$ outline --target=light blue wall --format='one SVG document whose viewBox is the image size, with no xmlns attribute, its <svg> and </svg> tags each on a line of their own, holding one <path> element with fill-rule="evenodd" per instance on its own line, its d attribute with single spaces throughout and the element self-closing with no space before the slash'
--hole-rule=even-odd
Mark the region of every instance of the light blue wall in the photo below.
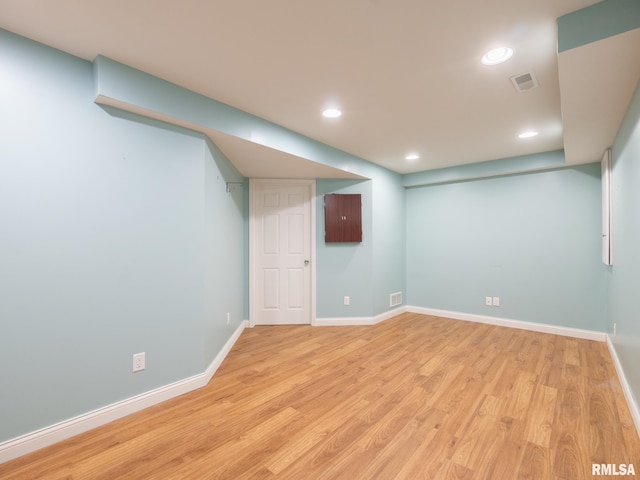
<svg viewBox="0 0 640 480">
<path fill-rule="evenodd" d="M 0 297 L 0 442 L 202 372 L 237 325 L 243 312 L 242 241 L 243 203 L 241 194 L 226 195 L 221 177 L 234 174 L 227 161 L 199 135 L 95 105 L 92 64 L 0 30 Z M 146 371 L 132 374 L 132 353 L 147 352 Z M 226 327 L 226 312 L 232 312 L 233 325 Z M 224 221 L 224 232 L 216 223 Z"/>
<path fill-rule="evenodd" d="M 570 49 L 575 48 L 632 30 L 640 27 L 640 2 L 636 0 L 604 0 L 588 7 L 567 14 L 557 19 L 558 31 L 558 52 L 562 52 Z"/>
<path fill-rule="evenodd" d="M 640 328 L 640 82 L 637 87 L 612 149 L 613 170 L 612 175 L 612 246 L 613 266 L 609 268 L 609 332 L 613 333 L 613 323 L 617 323 L 617 335 L 611 338 L 635 399 L 636 406 L 640 404 Z"/>
<path fill-rule="evenodd" d="M 405 195 L 399 175 L 382 171 L 376 173 L 373 180 L 360 181 L 319 179 L 316 184 L 317 204 L 317 318 L 373 317 L 389 310 L 389 294 L 400 291 L 405 293 L 406 285 L 405 260 L 406 256 L 404 199 Z M 358 193 L 362 195 L 363 241 L 359 243 L 324 243 L 324 195 L 331 193 Z M 350 296 L 350 306 L 344 306 L 344 296 Z"/>
<path fill-rule="evenodd" d="M 124 65 L 99 55 L 94 62 L 95 88 L 96 102 L 107 104 L 113 104 L 125 110 L 140 111 L 175 124 L 187 125 L 196 130 L 204 132 L 215 131 L 260 144 L 284 152 L 371 179 L 377 172 L 385 169 L 360 158 L 218 101 L 204 96 L 146 73 Z"/>
<path fill-rule="evenodd" d="M 245 201 L 246 182 L 215 144 L 207 139 L 201 143 L 204 150 L 204 223 L 205 233 L 204 292 L 204 335 L 205 365 L 209 365 L 243 320 L 247 319 L 247 299 L 245 295 L 248 276 L 247 236 L 245 234 L 245 220 L 248 216 L 246 209 L 249 201 Z M 226 182 L 243 182 L 243 186 L 233 185 L 228 193 Z M 227 324 L 227 314 L 229 314 L 229 324 Z"/>
<path fill-rule="evenodd" d="M 316 226 L 316 268 L 317 300 L 316 317 L 321 318 L 372 317 L 372 262 L 373 248 L 372 215 L 372 181 L 336 180 L 325 180 L 319 179 L 316 183 L 317 207 Z M 333 193 L 348 194 L 362 194 L 362 224 L 363 238 L 361 243 L 324 243 L 324 195 Z M 350 296 L 350 306 L 344 306 L 344 296 Z"/>
<path fill-rule="evenodd" d="M 377 315 L 389 310 L 389 297 L 391 293 L 402 292 L 406 300 L 406 236 L 405 190 L 401 185 L 400 177 L 390 172 L 382 172 L 376 176 L 372 186 L 372 200 L 373 216 L 372 229 L 373 235 L 372 270 L 373 278 L 373 314 Z"/>
<path fill-rule="evenodd" d="M 408 301 L 410 305 L 600 331 L 605 329 L 605 296 L 604 271 L 600 261 L 601 226 L 600 221 L 600 168 L 597 163 L 580 167 L 407 189 L 407 271 Z M 501 307 L 486 307 L 484 301 L 486 296 L 499 296 Z"/>
<path fill-rule="evenodd" d="M 104 57 L 98 57 L 94 63 L 97 99 L 101 102 L 113 103 L 133 111 L 142 110 L 170 122 L 189 125 L 202 132 L 214 130 L 251 141 L 256 135 L 264 145 L 370 179 L 371 185 L 365 188 L 367 195 L 362 207 L 366 211 L 364 221 L 372 225 L 365 243 L 355 250 L 353 246 L 325 247 L 323 239 L 316 244 L 321 247 L 318 255 L 322 260 L 317 263 L 318 286 L 316 314 L 317 318 L 341 316 L 369 317 L 387 311 L 390 292 L 404 291 L 406 278 L 404 256 L 404 195 L 401 175 L 227 105 L 200 95 Z M 343 300 L 347 289 L 355 291 L 352 305 L 345 310 Z M 365 255 L 368 257 L 367 270 L 354 273 Z M 353 250 L 358 260 L 350 261 L 344 255 Z M 327 194 L 333 184 L 329 182 L 319 188 Z M 339 276 L 335 272 L 343 272 L 340 282 L 329 281 Z M 360 283 L 346 287 L 350 279 Z M 360 282 L 366 276 L 367 288 Z M 339 189 L 344 185 L 337 182 L 335 187 Z M 317 216 L 323 218 L 321 211 Z"/>
<path fill-rule="evenodd" d="M 481 179 L 518 173 L 532 172 L 552 169 L 565 166 L 564 150 L 553 151 L 487 161 L 459 166 L 436 169 L 408 174 L 403 176 L 403 186 L 408 187 L 431 185 Z"/>
</svg>

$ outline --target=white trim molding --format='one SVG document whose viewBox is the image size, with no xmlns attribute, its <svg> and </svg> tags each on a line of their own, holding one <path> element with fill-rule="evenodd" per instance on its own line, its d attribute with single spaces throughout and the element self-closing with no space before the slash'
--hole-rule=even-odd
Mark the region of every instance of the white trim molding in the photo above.
<svg viewBox="0 0 640 480">
<path fill-rule="evenodd" d="M 402 306 L 391 310 L 387 311 L 372 317 L 332 317 L 316 318 L 312 325 L 315 326 L 362 326 L 373 325 L 407 312 L 407 306 Z"/>
<path fill-rule="evenodd" d="M 607 336 L 607 345 L 614 365 L 626 400 L 634 423 L 639 437 L 640 435 L 640 407 L 633 394 L 616 351 L 615 346 L 608 334 Z"/>
<path fill-rule="evenodd" d="M 204 372 L 176 382 L 135 396 L 35 431 L 7 441 L 0 443 L 0 464 L 85 432 L 183 394 L 207 385 L 243 331 L 249 325 L 246 319 L 237 328 Z"/>
<path fill-rule="evenodd" d="M 447 318 L 488 324 L 544 333 L 548 333 L 557 335 L 605 342 L 607 335 L 603 332 L 588 330 L 531 322 L 488 316 L 435 309 L 409 306 L 408 311 L 412 313 L 416 313 Z"/>
<path fill-rule="evenodd" d="M 324 317 L 322 318 L 316 318 L 312 325 L 315 326 L 369 326 L 374 324 L 373 317 Z"/>
</svg>

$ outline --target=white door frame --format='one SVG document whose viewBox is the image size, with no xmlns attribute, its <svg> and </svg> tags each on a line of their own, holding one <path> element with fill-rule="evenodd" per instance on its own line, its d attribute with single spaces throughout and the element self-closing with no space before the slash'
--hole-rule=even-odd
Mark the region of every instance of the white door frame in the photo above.
<svg viewBox="0 0 640 480">
<path fill-rule="evenodd" d="M 307 179 L 249 179 L 249 186 L 249 303 L 249 326 L 254 328 L 256 316 L 256 306 L 254 300 L 257 285 L 256 272 L 257 265 L 256 256 L 254 252 L 256 245 L 255 237 L 258 225 L 254 204 L 254 197 L 257 187 L 265 185 L 272 186 L 308 186 L 310 194 L 310 219 L 311 229 L 310 236 L 311 242 L 310 265 L 311 269 L 310 278 L 310 311 L 310 324 L 315 326 L 316 320 L 316 270 L 315 266 L 316 254 L 316 181 Z"/>
</svg>

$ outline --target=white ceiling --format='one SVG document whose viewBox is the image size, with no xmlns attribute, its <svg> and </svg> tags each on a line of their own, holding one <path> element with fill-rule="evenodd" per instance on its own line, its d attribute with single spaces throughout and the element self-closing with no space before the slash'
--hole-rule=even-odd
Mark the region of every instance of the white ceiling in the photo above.
<svg viewBox="0 0 640 480">
<path fill-rule="evenodd" d="M 297 0 L 112 0 L 105 2 L 78 0 L 0 0 L 0 27 L 89 60 L 100 54 L 233 106 L 400 173 L 413 172 L 564 148 L 555 18 L 598 2 L 591 0 L 446 0 L 327 0 L 312 2 Z M 246 176 L 257 176 L 266 170 L 276 174 L 281 167 L 290 172 L 293 158 L 219 134 L 212 138 Z M 504 44 L 514 48 L 514 58 L 503 64 L 487 68 L 479 60 L 488 49 Z M 530 71 L 536 74 L 541 87 L 517 94 L 508 77 Z M 328 121 L 319 114 L 324 107 L 336 103 L 345 112 L 341 118 Z M 607 146 L 601 142 L 572 163 L 598 160 Z M 580 124 L 580 115 L 572 115 L 578 138 L 591 135 Z M 540 131 L 539 137 L 518 140 L 517 133 L 532 128 Z M 580 80 L 581 61 L 565 70 Z M 403 159 L 409 151 L 419 152 L 421 160 L 411 163 Z M 628 84 L 637 82 L 637 73 L 632 72 Z M 578 106 L 584 98 L 570 101 Z M 571 115 L 564 111 L 565 123 Z"/>
<path fill-rule="evenodd" d="M 563 115 L 565 151 L 566 161 L 570 164 L 587 163 L 594 160 L 594 155 L 612 145 L 640 75 L 640 28 L 560 53 L 559 57 L 560 83 L 562 95 L 561 104 Z"/>
</svg>

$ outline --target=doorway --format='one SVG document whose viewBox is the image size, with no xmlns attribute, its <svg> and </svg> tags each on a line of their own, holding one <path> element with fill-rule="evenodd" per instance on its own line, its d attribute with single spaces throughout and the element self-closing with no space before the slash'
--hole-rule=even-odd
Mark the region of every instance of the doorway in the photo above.
<svg viewBox="0 0 640 480">
<path fill-rule="evenodd" d="M 315 310 L 315 180 L 264 180 L 256 179 L 250 181 L 250 325 L 312 324 Z"/>
</svg>

